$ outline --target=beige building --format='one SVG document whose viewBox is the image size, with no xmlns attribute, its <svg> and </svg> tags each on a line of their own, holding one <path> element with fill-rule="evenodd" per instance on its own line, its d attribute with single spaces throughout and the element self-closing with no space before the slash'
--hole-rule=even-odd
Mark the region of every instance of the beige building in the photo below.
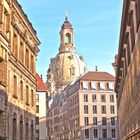
<svg viewBox="0 0 140 140">
<path fill-rule="evenodd" d="M 114 89 L 114 77 L 108 73 L 106 72 L 101 72 L 95 71 L 97 72 L 88 72 L 83 76 L 78 79 L 74 82 L 70 83 L 64 90 L 56 95 L 53 99 L 50 110 L 50 139 L 53 140 L 118 140 L 117 121 L 117 109 L 116 94 L 113 89 Z"/>
<path fill-rule="evenodd" d="M 35 138 L 35 112 L 36 108 L 35 104 L 36 84 L 35 72 L 36 64 L 36 57 L 39 50 L 38 46 L 40 43 L 36 35 L 36 32 L 19 4 L 16 0 L 1 0 L 0 3 L 0 139 L 9 140 L 26 140 Z"/>
<path fill-rule="evenodd" d="M 124 0 L 123 4 L 123 8 L 121 26 L 119 45 L 118 53 L 117 68 L 116 75 L 115 90 L 118 96 L 118 113 L 119 131 L 120 139 L 125 140 L 139 140 L 140 138 L 140 0 Z"/>
<path fill-rule="evenodd" d="M 46 117 L 47 113 L 47 93 L 45 85 L 43 82 L 42 78 L 36 73 L 37 85 L 36 100 L 36 140 L 46 140 L 47 136 L 47 128 L 46 123 L 47 117 L 46 119 L 47 115 Z"/>
</svg>

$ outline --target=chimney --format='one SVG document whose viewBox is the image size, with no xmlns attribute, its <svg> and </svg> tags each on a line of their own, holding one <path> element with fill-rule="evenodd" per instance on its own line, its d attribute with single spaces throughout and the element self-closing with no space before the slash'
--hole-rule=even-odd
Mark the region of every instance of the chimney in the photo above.
<svg viewBox="0 0 140 140">
<path fill-rule="evenodd" d="M 42 73 L 40 76 L 42 80 Z"/>
<path fill-rule="evenodd" d="M 97 64 L 95 67 L 95 71 L 98 71 Z"/>
</svg>

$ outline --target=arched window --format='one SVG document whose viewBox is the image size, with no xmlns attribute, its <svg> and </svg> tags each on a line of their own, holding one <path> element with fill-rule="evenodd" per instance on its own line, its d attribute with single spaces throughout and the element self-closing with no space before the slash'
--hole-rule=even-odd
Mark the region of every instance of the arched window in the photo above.
<svg viewBox="0 0 140 140">
<path fill-rule="evenodd" d="M 27 118 L 25 128 L 26 132 L 25 139 L 28 140 L 29 136 L 29 128 L 28 124 L 28 120 Z"/>
<path fill-rule="evenodd" d="M 71 34 L 70 33 L 66 33 L 66 38 L 65 39 L 66 43 L 71 43 Z"/>
</svg>

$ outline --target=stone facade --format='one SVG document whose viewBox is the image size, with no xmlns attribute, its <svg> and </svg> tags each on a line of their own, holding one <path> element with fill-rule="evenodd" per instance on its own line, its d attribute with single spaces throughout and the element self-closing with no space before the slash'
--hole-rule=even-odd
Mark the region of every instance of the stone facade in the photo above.
<svg viewBox="0 0 140 140">
<path fill-rule="evenodd" d="M 102 139 L 109 140 L 118 140 L 117 117 L 117 105 L 116 94 L 113 89 L 114 87 L 114 77 L 111 75 L 105 72 L 88 72 L 83 76 L 78 79 L 74 82 L 70 83 L 63 91 L 59 93 L 54 97 L 51 105 L 49 114 L 50 120 L 50 140 L 104 140 Z"/>
<path fill-rule="evenodd" d="M 117 65 L 116 78 L 115 86 L 115 90 L 118 96 L 118 115 L 119 121 L 118 119 L 119 127 L 119 131 L 120 139 L 125 140 L 130 140 L 134 139 L 136 140 L 140 139 L 140 0 L 124 0 L 123 7 L 122 18 L 120 36 L 118 55 Z"/>
<path fill-rule="evenodd" d="M 36 84 L 35 72 L 36 64 L 36 57 L 39 50 L 37 45 L 41 44 L 36 35 L 36 32 L 22 9 L 21 5 L 15 0 L 1 0 L 0 3 L 0 139 L 11 140 L 26 140 L 35 138 L 35 112 L 36 108 L 35 104 Z"/>
</svg>

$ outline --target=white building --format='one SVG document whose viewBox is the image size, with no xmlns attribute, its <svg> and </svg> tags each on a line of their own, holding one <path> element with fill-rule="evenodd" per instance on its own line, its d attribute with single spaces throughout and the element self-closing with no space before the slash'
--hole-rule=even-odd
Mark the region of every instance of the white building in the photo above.
<svg viewBox="0 0 140 140">
<path fill-rule="evenodd" d="M 47 94 L 45 84 L 43 82 L 42 78 L 37 74 L 36 73 L 37 85 L 36 101 L 36 140 L 46 140 L 47 134 L 46 119 L 47 103 L 46 104 L 47 100 Z"/>
</svg>

